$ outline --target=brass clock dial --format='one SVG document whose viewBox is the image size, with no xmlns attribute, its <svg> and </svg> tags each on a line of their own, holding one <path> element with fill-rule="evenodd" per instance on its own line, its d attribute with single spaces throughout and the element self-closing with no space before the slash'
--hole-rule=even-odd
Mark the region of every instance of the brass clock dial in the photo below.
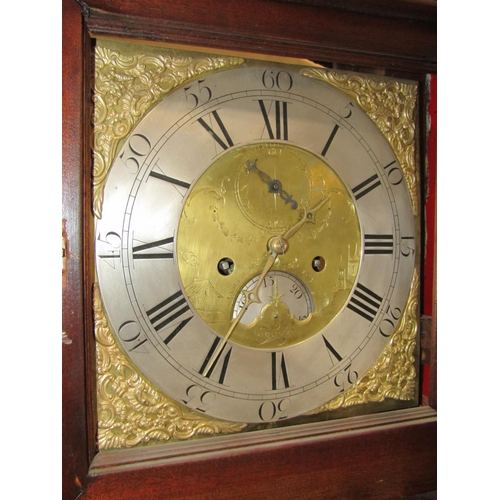
<svg viewBox="0 0 500 500">
<path fill-rule="evenodd" d="M 97 274 L 106 314 L 120 344 L 139 369 L 165 393 L 190 408 L 218 418 L 238 422 L 269 422 L 290 418 L 315 409 L 347 389 L 371 367 L 389 341 L 408 300 L 415 263 L 415 224 L 410 198 L 401 168 L 388 142 L 362 110 L 340 91 L 302 74 L 296 67 L 283 65 L 247 66 L 210 73 L 171 92 L 140 121 L 118 151 L 105 186 L 101 218 L 96 227 Z"/>
</svg>

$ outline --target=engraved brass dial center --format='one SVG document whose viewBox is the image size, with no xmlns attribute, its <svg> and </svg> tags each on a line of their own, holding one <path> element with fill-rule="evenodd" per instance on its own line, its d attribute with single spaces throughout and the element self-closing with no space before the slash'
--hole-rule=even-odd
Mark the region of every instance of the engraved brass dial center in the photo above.
<svg viewBox="0 0 500 500">
<path fill-rule="evenodd" d="M 332 321 L 344 305 L 356 280 L 360 260 L 361 236 L 359 221 L 349 191 L 331 167 L 321 158 L 296 146 L 275 142 L 264 142 L 234 148 L 219 157 L 198 179 L 187 196 L 177 232 L 177 250 L 179 271 L 186 294 L 192 305 L 208 325 L 224 339 L 249 347 L 262 348 L 289 346 L 302 342 L 316 334 Z M 248 282 L 257 282 L 271 255 L 276 256 L 267 272 L 282 272 L 303 283 L 310 295 L 314 308 L 307 318 L 300 321 L 291 314 L 279 314 L 279 321 L 269 322 L 275 313 L 263 314 L 249 324 L 233 322 L 233 310 Z M 274 193 L 269 190 L 268 179 L 280 181 L 280 188 Z M 291 201 L 288 193 L 292 193 L 298 208 L 293 209 Z M 280 331 L 271 334 L 270 329 L 278 326 Z M 316 264 L 320 258 L 323 266 Z"/>
</svg>

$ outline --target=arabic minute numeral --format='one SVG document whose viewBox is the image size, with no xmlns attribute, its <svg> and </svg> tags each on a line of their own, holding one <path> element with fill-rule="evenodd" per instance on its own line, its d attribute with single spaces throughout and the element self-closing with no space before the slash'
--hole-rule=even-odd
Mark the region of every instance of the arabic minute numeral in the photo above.
<svg viewBox="0 0 500 500">
<path fill-rule="evenodd" d="M 187 398 L 182 400 L 184 404 L 201 412 L 206 413 L 208 407 L 213 404 L 216 398 L 216 394 L 201 387 L 195 384 L 193 384 L 186 389 L 185 394 Z"/>
<path fill-rule="evenodd" d="M 212 98 L 212 93 L 211 89 L 207 86 L 202 84 L 206 81 L 204 80 L 198 80 L 194 86 L 194 84 L 184 88 L 186 104 L 189 109 L 194 109 L 200 105 L 209 102 Z"/>
<path fill-rule="evenodd" d="M 334 377 L 334 383 L 337 387 L 341 387 L 341 394 L 348 387 L 354 384 L 358 380 L 359 376 L 358 372 L 354 370 L 351 370 L 352 365 L 350 364 Z"/>
<path fill-rule="evenodd" d="M 392 308 L 388 305 L 386 312 L 387 317 L 386 317 L 381 321 L 379 329 L 379 333 L 383 336 L 387 338 L 392 335 L 397 324 L 402 315 L 402 310 L 398 307 Z"/>
<path fill-rule="evenodd" d="M 384 170 L 391 185 L 396 186 L 400 184 L 403 180 L 403 174 L 401 170 L 396 164 L 396 159 L 384 167 Z"/>
<path fill-rule="evenodd" d="M 352 114 L 354 107 L 353 103 L 350 102 L 350 103 L 340 110 L 340 113 L 343 118 L 346 119 L 350 118 Z"/>
<path fill-rule="evenodd" d="M 118 329 L 118 337 L 122 340 L 129 351 L 142 352 L 148 352 L 143 349 L 140 349 L 143 344 L 148 340 L 145 335 L 144 335 L 140 325 L 134 321 L 125 321 Z"/>
<path fill-rule="evenodd" d="M 258 413 L 261 420 L 265 422 L 268 422 L 276 420 L 286 419 L 288 416 L 288 414 L 291 403 L 290 399 L 286 398 L 276 403 L 273 401 L 266 401 L 260 405 Z"/>
<path fill-rule="evenodd" d="M 100 258 L 114 269 L 115 267 L 115 259 L 120 259 L 121 255 L 121 245 L 122 241 L 120 235 L 115 232 L 111 231 L 106 234 L 104 240 L 99 233 L 96 240 L 103 243 L 105 243 L 106 253 L 100 254 L 97 256 Z"/>
<path fill-rule="evenodd" d="M 139 171 L 140 163 L 138 157 L 142 159 L 150 153 L 152 147 L 151 143 L 145 135 L 141 134 L 133 134 L 127 142 L 126 148 L 119 157 L 125 165 L 130 173 L 135 175 Z"/>
<path fill-rule="evenodd" d="M 291 75 L 286 71 L 277 71 L 268 69 L 270 70 L 265 70 L 262 76 L 262 82 L 264 87 L 269 90 L 276 89 L 287 92 L 290 91 L 293 86 L 293 80 Z"/>
<path fill-rule="evenodd" d="M 415 238 L 411 236 L 407 236 L 409 237 L 402 237 L 401 240 L 402 240 L 401 245 L 401 254 L 405 257 L 416 254 L 415 253 L 415 247 L 414 249 Z"/>
</svg>

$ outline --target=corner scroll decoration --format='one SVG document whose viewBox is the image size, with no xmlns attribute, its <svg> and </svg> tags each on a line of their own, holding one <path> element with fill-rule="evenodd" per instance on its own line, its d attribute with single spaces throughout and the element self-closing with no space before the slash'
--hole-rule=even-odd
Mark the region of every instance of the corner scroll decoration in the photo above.
<svg viewBox="0 0 500 500">
<path fill-rule="evenodd" d="M 418 174 L 415 158 L 415 122 L 414 117 L 417 100 L 418 88 L 416 84 L 409 82 L 399 82 L 388 80 L 377 80 L 359 75 L 349 74 L 344 74 L 317 68 L 302 69 L 301 74 L 324 82 L 337 88 L 351 97 L 370 117 L 389 142 L 401 166 L 410 195 L 415 216 L 419 215 Z"/>
<path fill-rule="evenodd" d="M 157 54 L 128 55 L 99 44 L 95 51 L 94 128 L 93 173 L 93 210 L 96 217 L 101 218 L 104 186 L 109 169 L 122 141 L 146 112 L 150 109 L 169 92 L 189 80 L 207 72 L 243 64 L 244 59 L 237 57 L 202 56 L 196 59 L 191 57 Z"/>
<path fill-rule="evenodd" d="M 116 344 L 104 313 L 99 287 L 95 283 L 93 301 L 95 333 L 97 349 L 98 430 L 98 444 L 100 450 L 115 448 L 128 448 L 142 444 L 165 442 L 171 440 L 184 440 L 203 435 L 228 434 L 238 432 L 245 428 L 246 424 L 230 423 L 209 419 L 192 412 L 165 396 L 143 377 L 129 361 Z"/>
</svg>

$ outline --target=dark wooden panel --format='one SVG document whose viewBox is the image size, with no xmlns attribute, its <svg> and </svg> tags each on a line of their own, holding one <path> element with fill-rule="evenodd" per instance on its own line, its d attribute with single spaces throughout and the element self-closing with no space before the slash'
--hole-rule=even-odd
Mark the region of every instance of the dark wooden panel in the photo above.
<svg viewBox="0 0 500 500">
<path fill-rule="evenodd" d="M 82 499 L 137 500 L 168 499 L 213 500 L 253 499 L 257 498 L 277 500 L 304 499 L 395 499 L 436 489 L 436 421 L 423 420 L 417 423 L 389 426 L 376 432 L 369 430 L 325 439 L 302 442 L 243 453 L 232 453 L 222 457 L 210 457 L 203 460 L 147 468 L 133 469 L 102 475 L 92 479 Z"/>
<path fill-rule="evenodd" d="M 87 406 L 85 384 L 85 358 L 83 298 L 83 266 L 82 211 L 83 207 L 81 181 L 83 122 L 83 60 L 82 45 L 83 27 L 80 6 L 73 0 L 64 0 L 62 5 L 64 22 L 62 28 L 63 42 L 63 102 L 62 110 L 63 132 L 62 207 L 62 215 L 66 222 L 67 246 L 67 268 L 66 285 L 62 294 L 62 325 L 65 336 L 62 348 L 62 392 L 63 396 L 62 417 L 62 457 L 63 499 L 75 498 L 87 476 L 89 461 L 87 446 Z"/>
<path fill-rule="evenodd" d="M 130 0 L 115 2 L 104 0 L 92 0 L 86 3 L 90 9 L 87 24 L 90 30 L 97 35 L 111 35 L 125 37 L 133 37 L 194 45 L 205 45 L 215 48 L 278 54 L 284 56 L 308 58 L 314 60 L 406 70 L 433 72 L 436 68 L 436 18 L 429 15 L 419 16 L 414 13 L 405 13 L 393 6 L 374 12 L 374 2 L 362 2 L 359 11 L 348 10 L 337 5 L 331 6 L 318 5 L 314 2 L 303 2 L 293 3 L 263 0 L 242 2 L 238 0 L 208 0 L 204 2 L 149 0 L 147 4 Z M 360 9 L 364 5 L 370 5 L 370 9 Z"/>
<path fill-rule="evenodd" d="M 365 13 L 388 16 L 397 18 L 402 17 L 407 18 L 429 20 L 435 20 L 436 14 L 436 0 L 351 0 L 347 2 L 344 0 L 275 0 L 285 3 L 293 3 L 314 5 L 324 7 L 332 7 L 356 13 Z"/>
</svg>

